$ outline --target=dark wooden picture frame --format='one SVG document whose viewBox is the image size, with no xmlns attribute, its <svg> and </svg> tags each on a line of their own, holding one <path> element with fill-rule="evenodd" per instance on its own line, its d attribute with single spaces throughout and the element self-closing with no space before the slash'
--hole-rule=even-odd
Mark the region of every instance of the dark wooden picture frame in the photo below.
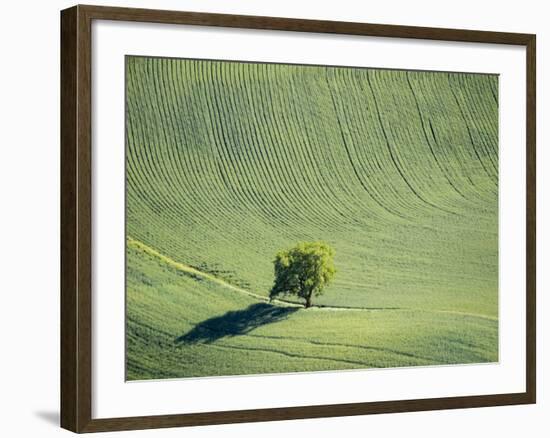
<svg viewBox="0 0 550 438">
<path fill-rule="evenodd" d="M 80 5 L 61 11 L 61 427 L 76 432 L 90 432 L 311 418 L 507 405 L 536 403 L 536 253 L 535 244 L 536 190 L 535 145 L 536 77 L 535 73 L 536 37 L 531 34 L 509 33 L 341 22 L 250 16 L 105 7 Z M 526 392 L 518 393 L 325 405 L 135 417 L 92 419 L 92 188 L 91 123 L 92 99 L 91 84 L 92 20 L 107 20 L 306 32 L 515 45 L 526 46 L 526 176 L 527 180 L 526 207 Z"/>
</svg>

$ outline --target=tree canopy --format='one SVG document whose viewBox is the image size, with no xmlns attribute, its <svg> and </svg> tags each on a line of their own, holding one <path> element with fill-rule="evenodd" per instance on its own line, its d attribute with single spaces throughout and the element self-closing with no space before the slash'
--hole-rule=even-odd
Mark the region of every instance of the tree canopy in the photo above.
<svg viewBox="0 0 550 438">
<path fill-rule="evenodd" d="M 332 280 L 336 272 L 333 259 L 335 252 L 329 245 L 323 242 L 300 242 L 295 247 L 277 252 L 274 262 L 275 281 L 270 293 L 270 300 L 280 295 L 295 295 L 304 299 L 306 308 L 312 307 L 312 297 L 321 295 L 324 289 Z"/>
</svg>

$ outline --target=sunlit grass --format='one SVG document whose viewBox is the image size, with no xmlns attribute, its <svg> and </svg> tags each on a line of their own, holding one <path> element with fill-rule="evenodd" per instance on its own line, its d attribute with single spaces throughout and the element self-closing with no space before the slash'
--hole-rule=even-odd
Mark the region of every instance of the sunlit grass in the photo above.
<svg viewBox="0 0 550 438">
<path fill-rule="evenodd" d="M 498 83 L 497 76 L 160 59 L 127 58 L 127 104 L 128 366 L 129 378 L 150 378 L 495 361 L 498 347 Z M 300 241 L 326 241 L 336 252 L 337 276 L 316 305 L 366 309 L 345 311 L 299 310 L 239 335 L 218 337 L 213 343 L 176 343 L 178 339 L 205 321 L 229 314 L 238 321 L 255 313 L 245 310 L 267 298 L 273 279 L 273 259 L 277 251 Z M 262 318 L 279 313 L 260 307 Z"/>
</svg>

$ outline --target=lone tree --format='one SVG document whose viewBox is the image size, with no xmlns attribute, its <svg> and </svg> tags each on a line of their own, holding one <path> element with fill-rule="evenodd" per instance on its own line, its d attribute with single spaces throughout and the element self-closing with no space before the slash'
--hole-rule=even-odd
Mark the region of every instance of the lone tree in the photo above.
<svg viewBox="0 0 550 438">
<path fill-rule="evenodd" d="M 270 300 L 280 295 L 295 295 L 305 300 L 305 309 L 312 306 L 312 297 L 321 295 L 324 289 L 333 278 L 336 272 L 333 261 L 334 251 L 330 246 L 323 242 L 303 242 L 290 249 L 277 252 L 274 262 L 275 281 L 270 293 Z"/>
</svg>

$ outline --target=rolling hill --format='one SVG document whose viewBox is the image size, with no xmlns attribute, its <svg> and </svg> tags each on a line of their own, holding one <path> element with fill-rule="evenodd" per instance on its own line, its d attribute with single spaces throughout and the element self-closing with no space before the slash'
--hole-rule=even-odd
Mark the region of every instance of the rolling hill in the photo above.
<svg viewBox="0 0 550 438">
<path fill-rule="evenodd" d="M 483 362 L 498 361 L 498 77 L 490 75 L 134 57 L 126 57 L 127 290 L 127 379 L 141 379 Z M 273 256 L 279 250 L 307 240 L 324 240 L 335 249 L 338 274 L 326 293 L 315 302 L 319 307 L 305 310 L 291 302 L 266 302 L 273 279 Z"/>
</svg>

